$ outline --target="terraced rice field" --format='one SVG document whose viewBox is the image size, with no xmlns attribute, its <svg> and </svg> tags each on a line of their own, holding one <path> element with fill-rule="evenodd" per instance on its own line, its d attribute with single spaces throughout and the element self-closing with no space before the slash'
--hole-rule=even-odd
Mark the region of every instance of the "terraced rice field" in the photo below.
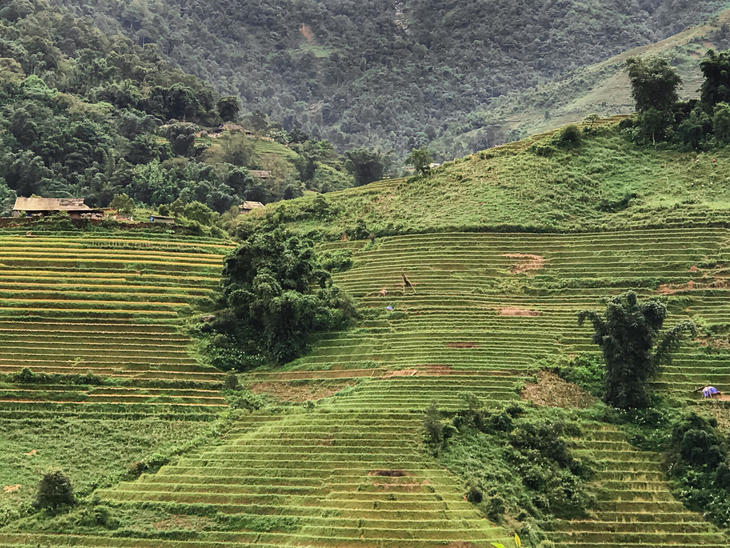
<svg viewBox="0 0 730 548">
<path fill-rule="evenodd" d="M 493 525 L 463 498 L 464 486 L 423 451 L 422 413 L 432 400 L 448 410 L 461 405 L 459 393 L 470 390 L 490 406 L 519 398 L 518 389 L 533 374 L 535 365 L 556 355 L 595 352 L 588 327 L 577 327 L 577 311 L 602 308 L 601 299 L 634 287 L 647 296 L 666 293 L 673 323 L 689 317 L 724 337 L 730 324 L 724 277 L 729 260 L 730 231 L 722 229 L 670 229 L 577 235 L 445 233 L 382 238 L 371 246 L 361 242 L 329 244 L 350 247 L 355 253 L 355 267 L 337 276 L 337 283 L 356 297 L 365 313 L 360 326 L 352 331 L 323 335 L 310 353 L 279 371 L 260 371 L 247 376 L 246 383 L 277 393 L 292 391 L 306 383 L 337 382 L 342 391 L 311 406 L 290 407 L 288 413 L 255 412 L 241 419 L 218 444 L 193 450 L 155 473 L 96 492 L 100 500 L 117 508 L 140 509 L 153 507 L 177 518 L 213 511 L 230 517 L 232 525 L 202 530 L 181 524 L 178 540 L 162 531 L 125 528 L 125 538 L 102 532 L 84 534 L 0 532 L 0 546 L 108 546 L 488 546 L 494 541 L 513 547 L 512 532 Z M 599 503 L 591 519 L 562 523 L 554 535 L 560 546 L 609 548 L 621 546 L 727 546 L 727 539 L 671 497 L 657 455 L 632 449 L 621 432 L 598 423 L 579 442 L 579 451 L 594 455 L 599 465 Z M 727 350 L 697 343 L 685 345 L 656 385 L 700 406 L 695 388 L 708 382 L 730 392 Z M 139 352 L 133 362 L 92 362 L 100 369 L 136 379 L 172 380 L 195 377 L 199 389 L 216 379 L 193 376 L 211 374 L 173 352 L 183 342 L 171 340 L 154 363 Z M 148 326 L 163 343 L 176 319 L 135 322 L 133 310 L 123 307 L 113 313 L 97 308 L 99 323 L 126 326 L 144 340 Z M 156 311 L 183 315 L 186 309 L 175 298 L 155 293 Z M 186 260 L 184 274 L 205 278 L 204 252 L 200 262 Z M 197 283 L 169 289 L 174 294 L 213 286 Z M 80 331 L 84 328 L 59 318 L 56 326 Z M 402 272 L 416 285 L 402 292 Z M 51 346 L 39 353 L 52 368 Z M 14 344 L 21 348 L 27 338 L 19 331 Z M 131 314 L 120 320 L 115 313 Z"/>
<path fill-rule="evenodd" d="M 108 235 L 90 233 L 72 236 L 41 235 L 30 237 L 20 234 L 0 232 L 0 374 L 15 373 L 26 367 L 36 373 L 79 374 L 90 373 L 119 381 L 120 386 L 66 387 L 44 385 L 4 386 L 0 391 L 0 400 L 32 411 L 54 403 L 114 404 L 143 403 L 150 405 L 180 404 L 200 407 L 225 405 L 219 393 L 220 372 L 197 364 L 188 351 L 190 340 L 179 329 L 199 300 L 214 297 L 222 266 L 222 256 L 230 246 L 221 241 L 193 238 L 160 238 L 159 234 Z"/>
</svg>

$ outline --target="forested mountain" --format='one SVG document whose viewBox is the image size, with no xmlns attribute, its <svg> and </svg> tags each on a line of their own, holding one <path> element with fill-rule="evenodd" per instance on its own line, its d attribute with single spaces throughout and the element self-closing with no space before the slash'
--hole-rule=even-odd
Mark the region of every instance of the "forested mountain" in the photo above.
<svg viewBox="0 0 730 548">
<path fill-rule="evenodd" d="M 264 140 L 246 136 L 239 125 L 234 127 L 238 134 L 215 133 L 216 140 L 206 137 L 204 129 L 237 118 L 240 106 L 236 97 L 223 96 L 206 83 L 176 67 L 162 57 L 154 45 L 138 45 L 123 36 L 100 31 L 89 18 L 79 18 L 44 0 L 0 0 L 0 215 L 7 214 L 15 195 L 84 196 L 89 205 L 108 205 L 115 195 L 124 193 L 140 203 L 155 206 L 177 202 L 178 207 L 197 201 L 221 213 L 247 199 L 268 201 L 301 194 L 301 181 L 307 180 L 309 187 L 349 184 L 350 180 L 327 143 L 309 143 L 301 132 L 298 137 L 303 154 L 302 169 L 307 177 L 299 176 L 295 164 L 297 153 L 268 137 Z M 247 168 L 266 170 L 268 181 L 252 177 Z M 278 129 L 280 141 L 288 143 L 292 140 Z M 257 129 L 268 131 L 267 123 Z"/>
<path fill-rule="evenodd" d="M 722 0 L 547 1 L 539 0 L 359 0 L 300 0 L 293 2 L 254 0 L 150 0 L 53 0 L 78 14 L 89 15 L 105 31 L 122 31 L 140 45 L 156 42 L 163 54 L 191 72 L 213 83 L 221 91 L 241 96 L 245 111 L 262 111 L 290 128 L 300 125 L 308 133 L 326 138 L 341 147 L 375 143 L 401 152 L 430 143 L 439 136 L 481 130 L 466 146 L 475 150 L 513 137 L 473 111 L 484 111 L 495 98 L 549 81 L 574 68 L 594 63 L 634 46 L 651 43 L 702 21 L 728 3 Z"/>
</svg>

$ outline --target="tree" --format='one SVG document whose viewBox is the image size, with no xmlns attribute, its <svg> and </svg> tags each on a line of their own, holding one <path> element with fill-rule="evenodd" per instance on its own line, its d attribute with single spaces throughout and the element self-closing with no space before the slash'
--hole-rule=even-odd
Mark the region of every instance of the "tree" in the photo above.
<svg viewBox="0 0 730 548">
<path fill-rule="evenodd" d="M 417 174 L 423 176 L 430 174 L 430 165 L 433 161 L 431 153 L 427 148 L 414 148 L 406 160 L 406 164 L 413 166 Z"/>
<path fill-rule="evenodd" d="M 53 471 L 44 474 L 40 482 L 34 505 L 37 508 L 42 509 L 44 508 L 55 509 L 61 506 L 72 505 L 76 502 L 70 480 L 64 475 L 62 471 Z"/>
<path fill-rule="evenodd" d="M 268 359 L 281 363 L 299 356 L 306 348 L 309 336 L 314 332 L 346 327 L 355 316 L 355 310 L 348 296 L 333 285 L 330 274 L 322 269 L 312 241 L 298 236 L 282 228 L 267 225 L 249 235 L 237 250 L 225 260 L 222 303 L 225 307 L 218 314 L 211 329 L 227 336 L 229 341 L 219 341 L 222 347 L 227 344 L 250 355 L 264 354 Z"/>
<path fill-rule="evenodd" d="M 712 129 L 712 121 L 708 115 L 699 106 L 691 111 L 690 115 L 681 122 L 677 129 L 677 133 L 682 142 L 690 148 L 696 149 L 707 135 L 708 136 Z"/>
<path fill-rule="evenodd" d="M 709 50 L 700 64 L 701 69 L 705 78 L 701 88 L 701 101 L 707 108 L 709 113 L 716 104 L 721 102 L 730 103 L 730 50 L 728 51 L 717 53 L 713 50 Z"/>
<path fill-rule="evenodd" d="M 136 206 L 134 200 L 126 194 L 122 193 L 123 194 L 116 194 L 113 198 L 109 205 L 110 208 L 116 210 L 120 213 L 124 215 L 132 215 L 134 212 Z"/>
<path fill-rule="evenodd" d="M 730 104 L 726 103 L 720 103 L 715 106 L 713 121 L 713 132 L 717 140 L 722 143 L 730 143 Z"/>
<path fill-rule="evenodd" d="M 594 326 L 593 342 L 601 346 L 606 367 L 604 402 L 619 408 L 644 408 L 648 406 L 647 382 L 658 372 L 660 365 L 670 360 L 671 354 L 679 345 L 685 333 L 696 334 L 696 329 L 693 323 L 689 321 L 682 322 L 664 334 L 658 344 L 659 332 L 667 316 L 667 309 L 663 304 L 655 300 L 648 300 L 640 304 L 633 290 L 609 299 L 604 318 L 592 311 L 582 311 L 577 318 L 580 326 L 587 318 Z"/>
<path fill-rule="evenodd" d="M 639 113 L 652 108 L 662 111 L 670 110 L 678 99 L 677 88 L 681 84 L 681 80 L 675 68 L 671 66 L 667 60 L 656 57 L 651 57 L 644 59 L 632 57 L 627 60 L 626 65 L 632 89 L 632 95 L 636 102 L 636 108 Z"/>
<path fill-rule="evenodd" d="M 359 186 L 378 180 L 382 178 L 385 170 L 387 161 L 385 155 L 378 151 L 373 149 L 361 148 L 356 148 L 345 153 L 346 159 L 346 166 L 355 179 L 356 185 Z"/>
<path fill-rule="evenodd" d="M 240 104 L 238 98 L 234 96 L 224 96 L 218 100 L 216 107 L 219 115 L 223 121 L 234 121 L 238 118 L 240 110 Z"/>
<path fill-rule="evenodd" d="M 15 192 L 10 189 L 4 182 L 4 180 L 0 177 L 0 217 L 9 216 L 11 212 L 15 202 L 16 196 Z"/>
<path fill-rule="evenodd" d="M 654 144 L 658 141 L 666 139 L 675 120 L 674 114 L 670 111 L 661 111 L 651 107 L 638 115 L 638 124 L 639 136 L 641 140 L 650 141 Z"/>
</svg>

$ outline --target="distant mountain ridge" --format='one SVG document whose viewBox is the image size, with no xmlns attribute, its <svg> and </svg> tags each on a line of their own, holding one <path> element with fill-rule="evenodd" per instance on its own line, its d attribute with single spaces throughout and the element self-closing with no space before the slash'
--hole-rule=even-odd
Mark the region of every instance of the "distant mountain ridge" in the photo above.
<svg viewBox="0 0 730 548">
<path fill-rule="evenodd" d="M 103 30 L 123 32 L 140 44 L 156 43 L 162 53 L 189 72 L 215 84 L 221 92 L 240 94 L 248 111 L 260 110 L 289 127 L 298 126 L 341 147 L 368 144 L 403 151 L 435 142 L 442 153 L 452 156 L 489 146 L 517 136 L 482 115 L 497 98 L 545 84 L 572 70 L 597 63 L 632 47 L 650 44 L 704 21 L 729 3 L 721 0 L 639 0 L 634 2 L 608 1 L 467 0 L 337 1 L 301 0 L 297 2 L 213 0 L 205 3 L 194 0 L 113 1 L 85 0 L 52 0 L 77 14 L 90 16 Z M 464 134 L 470 131 L 476 132 L 452 145 L 441 144 L 437 138 Z"/>
</svg>

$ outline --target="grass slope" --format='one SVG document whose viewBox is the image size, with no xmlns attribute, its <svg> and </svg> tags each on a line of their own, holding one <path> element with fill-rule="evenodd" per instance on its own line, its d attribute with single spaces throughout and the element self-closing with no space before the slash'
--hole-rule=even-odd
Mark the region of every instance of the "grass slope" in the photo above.
<svg viewBox="0 0 730 548">
<path fill-rule="evenodd" d="M 454 230 L 532 230 L 542 231 L 607 230 L 634 227 L 698 226 L 727 223 L 730 174 L 730 146 L 706 153 L 684 152 L 658 147 L 637 147 L 620 132 L 617 125 L 620 117 L 599 122 L 593 129 L 585 125 L 582 143 L 577 147 L 561 148 L 555 144 L 556 134 L 551 132 L 477 153 L 442 165 L 426 177 L 386 180 L 361 187 L 326 195 L 328 208 L 316 207 L 312 197 L 274 206 L 272 211 L 282 206 L 295 229 L 312 231 L 336 239 L 344 232 L 353 235 L 359 219 L 377 234 L 418 233 Z M 620 212 L 622 198 L 636 194 Z"/>
</svg>

